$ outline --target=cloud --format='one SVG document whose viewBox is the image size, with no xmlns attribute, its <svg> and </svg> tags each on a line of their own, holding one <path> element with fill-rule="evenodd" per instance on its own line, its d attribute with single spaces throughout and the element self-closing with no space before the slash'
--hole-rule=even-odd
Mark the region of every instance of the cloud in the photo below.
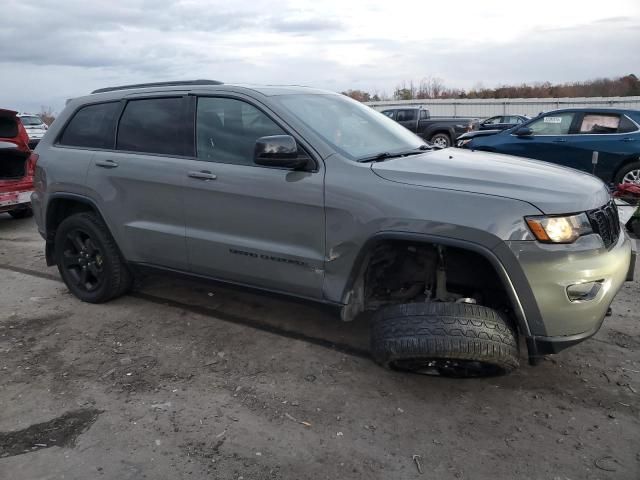
<svg viewBox="0 0 640 480">
<path fill-rule="evenodd" d="M 344 25 L 338 20 L 322 18 L 297 19 L 283 19 L 278 17 L 270 20 L 267 25 L 273 29 L 280 32 L 303 34 L 308 33 L 312 33 L 325 31 L 340 30 Z"/>
<path fill-rule="evenodd" d="M 579 9 L 554 0 L 540 0 L 523 15 L 517 8 L 495 8 L 475 2 L 465 3 L 449 17 L 430 18 L 433 11 L 426 3 L 405 10 L 381 0 L 323 0 L 256 0 L 240 2 L 197 0 L 127 0 L 107 2 L 87 2 L 83 0 L 5 0 L 2 11 L 11 13 L 0 32 L 0 105 L 32 110 L 48 104 L 58 111 L 66 98 L 81 95 L 103 86 L 176 79 L 211 78 L 229 82 L 281 84 L 304 84 L 334 90 L 353 88 L 391 92 L 400 82 L 438 76 L 450 87 L 469 88 L 481 81 L 485 86 L 546 80 L 559 82 L 625 74 L 640 63 L 640 52 L 635 47 L 640 24 L 640 4 L 635 0 L 609 0 L 605 10 L 587 3 Z"/>
</svg>

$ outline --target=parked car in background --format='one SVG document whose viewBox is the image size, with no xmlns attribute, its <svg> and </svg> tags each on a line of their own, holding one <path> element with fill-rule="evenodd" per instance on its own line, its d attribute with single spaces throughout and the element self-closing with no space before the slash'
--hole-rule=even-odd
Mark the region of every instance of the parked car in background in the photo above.
<svg viewBox="0 0 640 480">
<path fill-rule="evenodd" d="M 451 146 L 456 138 L 463 133 L 471 130 L 477 126 L 477 119 L 469 118 L 435 117 L 431 117 L 429 110 L 419 107 L 404 107 L 400 108 L 384 109 L 381 113 L 394 120 L 402 125 L 425 140 L 430 142 L 439 147 L 444 148 Z"/>
<path fill-rule="evenodd" d="M 504 130 L 524 123 L 531 118 L 521 115 L 500 115 L 498 116 L 490 117 L 478 123 L 478 130 Z"/>
<path fill-rule="evenodd" d="M 29 144 L 30 148 L 34 148 L 42 138 L 47 131 L 48 127 L 40 117 L 33 114 L 23 113 L 19 113 L 18 116 L 24 126 L 29 138 Z"/>
<path fill-rule="evenodd" d="M 640 111 L 615 109 L 564 109 L 545 113 L 519 126 L 501 132 L 484 131 L 470 132 L 459 136 L 456 145 L 463 148 L 508 154 L 542 160 L 592 173 L 608 183 L 640 183 Z"/>
<path fill-rule="evenodd" d="M 0 213 L 8 213 L 15 218 L 22 218 L 32 215 L 31 202 L 31 196 L 33 189 L 33 180 L 36 156 L 32 154 L 28 145 L 29 139 L 27 133 L 15 111 L 0 109 Z"/>
</svg>

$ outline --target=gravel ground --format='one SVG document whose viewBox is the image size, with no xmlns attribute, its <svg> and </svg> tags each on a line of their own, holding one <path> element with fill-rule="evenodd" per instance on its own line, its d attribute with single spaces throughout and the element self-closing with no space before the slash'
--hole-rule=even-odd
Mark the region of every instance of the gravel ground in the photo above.
<svg viewBox="0 0 640 480">
<path fill-rule="evenodd" d="M 627 283 L 613 305 L 614 313 L 595 337 L 532 368 L 526 365 L 510 376 L 477 380 L 454 380 L 416 376 L 383 370 L 368 359 L 366 321 L 342 324 L 333 313 L 317 306 L 211 284 L 148 276 L 134 293 L 105 305 L 86 305 L 68 294 L 55 269 L 44 266 L 43 245 L 31 219 L 19 221 L 0 216 L 0 479 L 161 479 L 190 478 L 243 479 L 434 479 L 640 479 L 640 282 Z"/>
</svg>

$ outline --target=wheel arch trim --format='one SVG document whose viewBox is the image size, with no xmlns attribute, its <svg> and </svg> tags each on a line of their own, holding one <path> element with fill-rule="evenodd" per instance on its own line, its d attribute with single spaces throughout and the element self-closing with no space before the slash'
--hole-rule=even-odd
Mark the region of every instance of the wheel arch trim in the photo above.
<svg viewBox="0 0 640 480">
<path fill-rule="evenodd" d="M 107 222 L 105 217 L 94 200 L 84 195 L 67 192 L 56 192 L 51 194 L 50 194 L 47 200 L 44 218 L 45 230 L 45 241 L 46 239 L 45 253 L 47 265 L 52 267 L 55 263 L 53 251 L 54 247 L 54 242 L 53 233 L 50 228 L 50 221 L 52 213 L 50 207 L 55 200 L 72 200 L 89 206 L 98 214 L 111 233 L 112 231 Z"/>
</svg>

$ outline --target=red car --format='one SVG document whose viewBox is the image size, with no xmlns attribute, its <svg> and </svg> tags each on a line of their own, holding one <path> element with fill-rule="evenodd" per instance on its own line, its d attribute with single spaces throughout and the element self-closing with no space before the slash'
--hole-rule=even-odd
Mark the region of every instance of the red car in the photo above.
<svg viewBox="0 0 640 480">
<path fill-rule="evenodd" d="M 8 212 L 14 218 L 24 218 L 32 215 L 31 199 L 37 154 L 32 153 L 28 145 L 29 139 L 27 132 L 18 117 L 15 111 L 0 109 L 0 213 Z"/>
</svg>

